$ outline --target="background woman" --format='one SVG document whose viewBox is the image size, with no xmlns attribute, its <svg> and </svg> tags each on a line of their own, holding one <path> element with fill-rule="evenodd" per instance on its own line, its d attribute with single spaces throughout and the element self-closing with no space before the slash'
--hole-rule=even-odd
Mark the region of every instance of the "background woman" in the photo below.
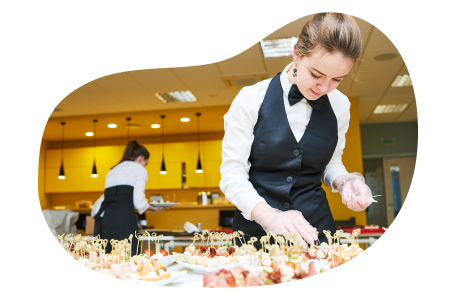
<svg viewBox="0 0 456 300">
<path fill-rule="evenodd" d="M 319 13 L 303 26 L 293 53 L 293 62 L 275 77 L 244 88 L 238 93 L 224 119 L 225 133 L 222 145 L 222 158 L 220 187 L 227 199 L 237 207 L 233 223 L 233 230 L 242 230 L 248 238 L 254 236 L 259 238 L 271 230 L 274 234 L 296 233 L 310 243 L 317 239 L 316 230 L 320 241 L 327 241 L 322 230 L 329 230 L 333 233 L 337 229 L 324 191 L 321 186 L 322 181 L 335 192 L 339 192 L 345 205 L 352 210 L 361 211 L 372 203 L 370 188 L 365 185 L 362 175 L 355 173 L 349 174 L 343 165 L 341 157 L 345 146 L 345 135 L 348 129 L 350 116 L 350 103 L 347 97 L 335 89 L 350 72 L 361 53 L 361 32 L 352 16 L 338 13 Z M 255 247 L 261 247 L 258 241 Z"/>
<path fill-rule="evenodd" d="M 105 185 L 104 199 L 98 212 L 95 216 L 95 225 L 94 236 L 100 234 L 102 239 L 113 239 L 122 240 L 135 233 L 138 229 L 135 207 L 140 215 L 147 211 L 161 212 L 164 208 L 157 208 L 150 205 L 146 202 L 145 195 L 145 186 L 148 179 L 148 174 L 145 167 L 148 163 L 149 157 L 149 153 L 147 149 L 133 140 L 128 143 L 120 162 L 111 169 L 106 176 Z M 133 236 L 132 249 L 132 255 L 136 254 L 137 239 Z M 111 246 L 109 242 L 106 249 L 107 253 L 111 252 Z"/>
</svg>

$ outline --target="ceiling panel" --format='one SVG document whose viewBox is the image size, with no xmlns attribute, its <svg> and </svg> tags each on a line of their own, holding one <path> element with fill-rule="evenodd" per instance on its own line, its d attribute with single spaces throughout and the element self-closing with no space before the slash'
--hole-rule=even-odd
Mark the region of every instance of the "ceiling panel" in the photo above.
<svg viewBox="0 0 456 300">
<path fill-rule="evenodd" d="M 211 106 L 230 105 L 232 101 L 234 98 L 232 94 L 229 90 L 225 89 L 217 89 L 213 90 L 202 90 L 195 92 L 195 96 L 197 97 L 199 102 L 204 106 Z"/>
<path fill-rule="evenodd" d="M 93 83 L 89 83 L 74 92 L 74 95 L 85 102 L 90 102 L 92 107 L 96 108 L 99 113 L 110 113 L 126 111 L 134 111 L 135 109 L 125 101 L 118 98 L 101 88 L 97 85 Z"/>
<path fill-rule="evenodd" d="M 187 88 L 181 81 L 172 71 L 171 69 L 154 69 L 150 70 L 145 70 L 133 71 L 129 74 L 144 87 L 148 90 L 153 94 L 158 93 L 164 93 L 187 90 Z"/>
<path fill-rule="evenodd" d="M 221 71 L 223 76 L 231 75 L 248 74 L 259 74 L 266 73 L 265 67 L 264 67 L 262 51 L 259 42 L 247 50 L 240 54 L 227 60 L 216 63 Z"/>
<path fill-rule="evenodd" d="M 182 79 L 182 80 L 192 93 L 194 93 L 194 91 L 211 89 L 223 89 L 226 87 L 222 80 L 219 76 L 215 76 L 217 77 L 205 78 L 188 78 Z"/>
<path fill-rule="evenodd" d="M 395 121 L 396 122 L 406 122 L 417 121 L 417 111 L 416 102 L 414 101 L 412 101 L 409 106 Z"/>
<path fill-rule="evenodd" d="M 227 108 L 223 107 L 206 111 L 202 111 L 195 109 L 190 109 L 186 111 L 173 112 L 171 111 L 164 111 L 132 116 L 131 124 L 137 124 L 141 126 L 141 129 L 130 130 L 130 137 L 153 136 L 161 136 L 161 128 L 157 129 L 150 128 L 152 124 L 163 124 L 160 115 L 164 113 L 165 117 L 165 134 L 173 135 L 182 134 L 192 134 L 196 133 L 196 112 L 201 112 L 200 127 L 201 132 L 219 132 L 223 131 L 223 121 L 222 116 L 227 112 Z M 125 117 L 115 116 L 109 116 L 107 117 L 101 117 L 97 118 L 97 139 L 103 139 L 127 137 L 127 130 L 125 127 L 127 122 Z M 65 141 L 72 140 L 85 140 L 92 141 L 94 137 L 86 137 L 84 132 L 93 131 L 93 123 L 92 119 L 71 119 L 65 120 Z M 52 141 L 60 141 L 62 132 L 60 124 L 60 120 L 52 120 L 47 123 L 43 136 L 43 140 Z M 190 122 L 184 123 L 179 120 L 183 117 L 190 117 Z M 117 128 L 110 129 L 106 126 L 110 123 L 118 124 Z"/>
<path fill-rule="evenodd" d="M 376 98 L 368 98 L 362 99 L 364 98 L 358 98 L 358 104 L 360 123 L 362 124 L 366 122 L 371 113 L 374 109 L 379 99 L 378 97 Z"/>
<path fill-rule="evenodd" d="M 179 78 L 184 79 L 191 79 L 210 78 L 217 77 L 221 75 L 220 71 L 219 70 L 216 65 L 217 64 L 208 64 L 210 65 L 205 65 L 192 67 L 174 68 L 172 69 L 173 71 Z"/>
<path fill-rule="evenodd" d="M 264 64 L 265 64 L 268 77 L 271 78 L 277 75 L 277 73 L 281 72 L 284 70 L 285 66 L 292 62 L 292 60 L 291 56 L 289 57 L 278 57 L 264 58 Z"/>
<path fill-rule="evenodd" d="M 391 123 L 395 121 L 398 117 L 401 114 L 399 113 L 386 113 L 384 114 L 372 114 L 369 118 L 366 123 L 368 124 L 379 123 Z"/>
</svg>

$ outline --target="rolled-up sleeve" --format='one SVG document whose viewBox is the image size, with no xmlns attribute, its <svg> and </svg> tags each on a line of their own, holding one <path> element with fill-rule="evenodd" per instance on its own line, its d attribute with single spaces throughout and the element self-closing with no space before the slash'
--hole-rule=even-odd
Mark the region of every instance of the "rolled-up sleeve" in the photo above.
<svg viewBox="0 0 456 300">
<path fill-rule="evenodd" d="M 347 97 L 344 96 L 344 104 L 340 116 L 337 116 L 338 128 L 338 142 L 334 153 L 330 161 L 326 167 L 324 172 L 323 179 L 324 184 L 332 189 L 333 192 L 337 192 L 332 185 L 334 180 L 339 176 L 348 174 L 348 173 L 342 161 L 342 156 L 345 145 L 346 140 L 345 136 L 347 132 L 349 127 L 350 115 L 350 103 Z"/>
<path fill-rule="evenodd" d="M 224 124 L 225 134 L 222 143 L 222 163 L 220 169 L 221 174 L 220 189 L 225 195 L 226 199 L 236 206 L 247 220 L 251 220 L 251 212 L 256 205 L 262 202 L 267 202 L 257 192 L 249 180 L 250 161 L 248 161 L 252 145 L 254 139 L 253 130 L 258 118 L 258 112 L 263 99 L 261 95 L 257 94 L 252 86 L 241 90 L 233 101 L 231 106 L 224 118 Z"/>
</svg>

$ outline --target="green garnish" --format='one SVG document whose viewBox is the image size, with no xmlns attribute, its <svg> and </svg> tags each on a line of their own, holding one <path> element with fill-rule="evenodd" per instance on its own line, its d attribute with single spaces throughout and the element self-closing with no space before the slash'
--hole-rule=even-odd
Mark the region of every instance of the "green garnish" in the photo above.
<svg viewBox="0 0 456 300">
<path fill-rule="evenodd" d="M 296 256 L 291 256 L 291 259 L 298 259 L 298 257 Z"/>
<path fill-rule="evenodd" d="M 268 279 L 264 282 L 268 283 L 272 283 L 274 282 L 270 279 Z"/>
<path fill-rule="evenodd" d="M 263 272 L 266 273 L 270 273 L 265 269 L 263 267 Z"/>
</svg>

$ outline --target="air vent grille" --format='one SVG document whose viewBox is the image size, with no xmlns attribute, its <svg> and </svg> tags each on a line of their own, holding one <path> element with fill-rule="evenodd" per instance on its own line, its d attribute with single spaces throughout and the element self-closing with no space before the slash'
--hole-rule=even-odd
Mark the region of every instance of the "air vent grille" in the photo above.
<svg viewBox="0 0 456 300">
<path fill-rule="evenodd" d="M 247 86 L 253 85 L 261 81 L 266 79 L 267 76 L 265 74 L 263 75 L 259 75 L 237 76 L 231 76 L 221 77 L 224 82 L 227 88 L 235 90 L 240 90 L 242 87 Z"/>
</svg>

